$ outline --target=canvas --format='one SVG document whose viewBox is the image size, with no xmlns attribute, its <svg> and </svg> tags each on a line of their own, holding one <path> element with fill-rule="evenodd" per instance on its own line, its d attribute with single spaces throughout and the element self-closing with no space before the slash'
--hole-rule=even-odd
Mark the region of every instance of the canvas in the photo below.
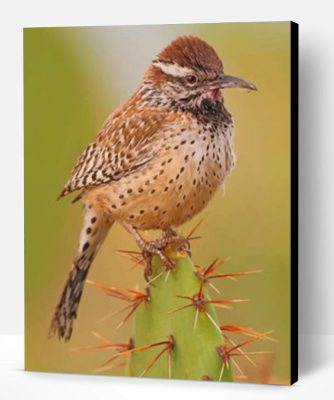
<svg viewBox="0 0 334 400">
<path fill-rule="evenodd" d="M 290 384 L 297 380 L 297 252 L 298 36 L 298 25 L 290 22 L 242 23 L 97 27 L 28 28 L 24 30 L 25 218 L 25 365 L 27 370 L 38 371 L 194 380 Z"/>
</svg>

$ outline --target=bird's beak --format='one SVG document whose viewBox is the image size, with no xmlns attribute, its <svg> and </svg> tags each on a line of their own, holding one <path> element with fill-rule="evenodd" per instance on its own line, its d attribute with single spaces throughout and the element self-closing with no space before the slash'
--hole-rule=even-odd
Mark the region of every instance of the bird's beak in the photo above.
<svg viewBox="0 0 334 400">
<path fill-rule="evenodd" d="M 243 79 L 233 76 L 222 74 L 218 79 L 217 77 L 216 85 L 223 89 L 228 88 L 238 88 L 252 90 L 256 91 L 257 87 L 252 83 Z"/>
</svg>

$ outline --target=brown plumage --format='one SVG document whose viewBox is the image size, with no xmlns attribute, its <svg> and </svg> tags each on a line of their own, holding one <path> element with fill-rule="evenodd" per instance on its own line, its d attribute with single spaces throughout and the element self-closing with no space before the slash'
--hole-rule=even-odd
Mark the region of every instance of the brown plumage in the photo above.
<svg viewBox="0 0 334 400">
<path fill-rule="evenodd" d="M 82 231 L 78 253 L 51 324 L 50 337 L 56 333 L 67 340 L 71 337 L 73 321 L 76 316 L 85 278 L 92 261 L 110 228 L 114 222 L 119 222 L 135 235 L 138 244 L 146 254 L 157 253 L 170 268 L 170 263 L 163 253 L 163 246 L 166 242 L 181 240 L 172 229 L 187 221 L 204 208 L 232 170 L 235 160 L 233 149 L 233 124 L 231 116 L 224 106 L 221 89 L 228 87 L 238 87 L 254 90 L 255 86 L 249 82 L 224 74 L 222 63 L 213 48 L 198 37 L 178 37 L 156 57 L 148 69 L 139 88 L 127 102 L 110 115 L 96 138 L 82 154 L 60 196 L 64 196 L 78 190 L 86 210 L 86 217 Z M 146 243 L 139 234 L 137 230 L 163 229 L 165 239 L 154 243 Z"/>
</svg>

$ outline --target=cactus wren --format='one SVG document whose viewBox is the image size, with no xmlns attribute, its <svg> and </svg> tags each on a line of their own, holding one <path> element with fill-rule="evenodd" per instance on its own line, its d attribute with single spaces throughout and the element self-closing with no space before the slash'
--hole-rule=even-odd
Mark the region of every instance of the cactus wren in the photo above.
<svg viewBox="0 0 334 400">
<path fill-rule="evenodd" d="M 213 47 L 195 36 L 178 37 L 171 43 L 153 60 L 146 73 L 139 88 L 132 97 L 110 115 L 95 139 L 86 149 L 77 162 L 68 181 L 60 195 L 62 197 L 77 190 L 85 208 L 85 216 L 78 251 L 51 324 L 49 337 L 57 333 L 59 338 L 70 339 L 85 280 L 90 266 L 109 230 L 115 222 L 119 222 L 134 235 L 139 246 L 145 254 L 158 254 L 168 267 L 172 267 L 171 262 L 164 253 L 164 245 L 173 241 L 177 242 L 180 238 L 173 229 L 190 219 L 204 208 L 232 170 L 236 159 L 233 150 L 233 120 L 223 103 L 222 88 L 240 88 L 256 90 L 255 85 L 242 79 L 227 75 L 223 71 L 223 66 Z M 162 238 L 154 242 L 145 242 L 138 230 L 160 229 L 164 231 Z"/>
</svg>

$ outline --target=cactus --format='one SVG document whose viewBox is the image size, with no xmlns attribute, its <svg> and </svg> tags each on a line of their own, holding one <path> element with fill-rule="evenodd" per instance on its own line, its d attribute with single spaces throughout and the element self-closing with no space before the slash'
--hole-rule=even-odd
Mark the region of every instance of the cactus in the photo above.
<svg viewBox="0 0 334 400">
<path fill-rule="evenodd" d="M 116 361 L 125 357 L 127 375 L 163 378 L 229 381 L 233 381 L 232 361 L 242 375 L 241 369 L 232 357 L 241 354 L 251 362 L 250 357 L 241 348 L 255 340 L 262 339 L 274 340 L 270 337 L 271 331 L 261 334 L 250 328 L 234 325 L 224 325 L 219 322 L 215 307 L 227 308 L 230 304 L 245 301 L 238 299 L 211 299 L 207 289 L 209 285 L 213 287 L 211 280 L 219 278 L 235 279 L 239 276 L 251 274 L 260 271 L 236 272 L 222 274 L 217 272 L 220 263 L 218 259 L 207 267 L 195 266 L 187 252 L 169 246 L 164 250 L 170 260 L 175 261 L 175 268 L 169 271 L 156 255 L 150 261 L 150 277 L 144 291 L 105 286 L 91 281 L 86 281 L 99 289 L 103 289 L 107 294 L 130 303 L 123 310 L 129 310 L 119 327 L 133 316 L 134 320 L 133 334 L 128 343 L 116 344 L 99 335 L 95 334 L 101 341 L 101 345 L 83 346 L 76 349 L 115 349 L 115 353 L 97 372 L 105 371 L 117 365 Z M 248 337 L 245 341 L 236 344 L 227 336 L 227 332 L 244 335 Z M 138 262 L 143 262 L 143 256 L 139 253 L 129 252 L 130 256 Z M 254 352 L 251 354 L 260 354 L 264 352 Z"/>
<path fill-rule="evenodd" d="M 134 326 L 134 343 L 136 347 L 159 342 L 170 338 L 170 348 L 166 345 L 166 355 L 162 355 L 151 367 L 151 362 L 161 349 L 152 348 L 144 352 L 132 352 L 128 367 L 128 375 L 133 376 L 141 376 L 145 371 L 145 376 L 162 378 L 166 377 L 184 379 L 205 379 L 205 377 L 215 380 L 221 379 L 231 381 L 232 377 L 231 368 L 226 368 L 222 377 L 219 376 L 222 366 L 217 349 L 224 341 L 220 331 L 216 312 L 212 304 L 204 302 L 210 299 L 206 289 L 201 290 L 202 282 L 196 274 L 196 269 L 186 252 L 170 252 L 169 257 L 176 261 L 175 271 L 166 272 L 158 259 L 152 260 L 153 276 L 151 280 L 149 299 L 136 311 Z M 198 308 L 192 305 L 192 301 L 198 301 Z"/>
</svg>

